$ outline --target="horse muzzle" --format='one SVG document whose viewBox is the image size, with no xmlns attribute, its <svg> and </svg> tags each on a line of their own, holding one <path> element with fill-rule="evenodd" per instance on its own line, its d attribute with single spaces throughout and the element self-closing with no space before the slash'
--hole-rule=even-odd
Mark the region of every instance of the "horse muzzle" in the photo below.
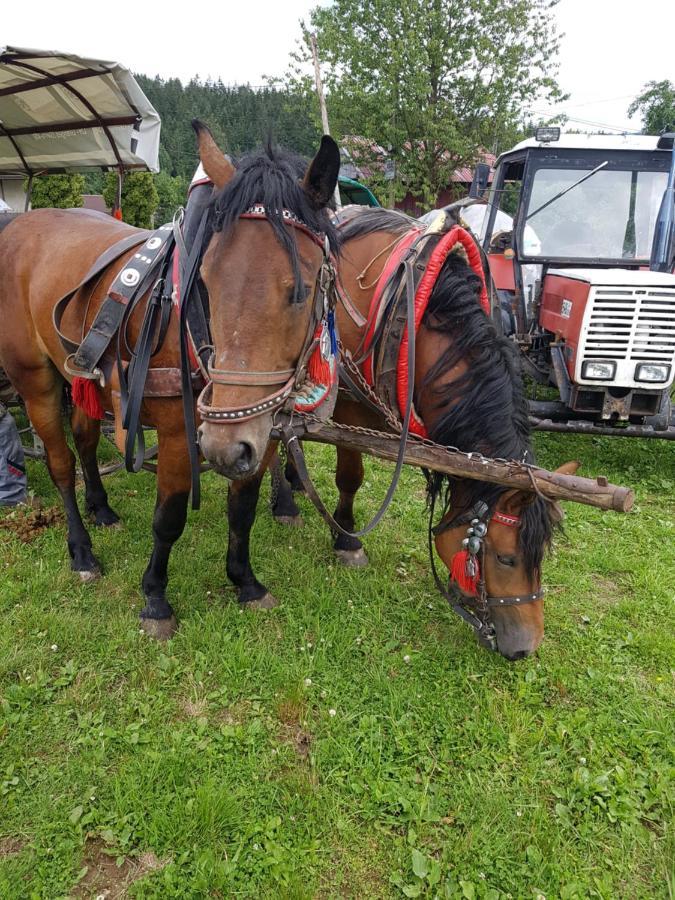
<svg viewBox="0 0 675 900">
<path fill-rule="evenodd" d="M 269 438 L 269 427 L 264 435 L 258 434 L 259 428 L 245 428 L 241 426 L 215 426 L 209 423 L 202 423 L 198 430 L 199 446 L 204 457 L 216 471 L 231 480 L 237 480 L 251 477 L 257 472 Z"/>
</svg>

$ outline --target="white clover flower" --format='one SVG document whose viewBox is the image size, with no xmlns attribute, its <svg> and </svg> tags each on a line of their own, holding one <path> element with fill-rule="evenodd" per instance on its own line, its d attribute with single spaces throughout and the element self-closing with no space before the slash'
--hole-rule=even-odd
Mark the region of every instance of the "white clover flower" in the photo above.
<svg viewBox="0 0 675 900">
<path fill-rule="evenodd" d="M 329 712 L 329 716 L 333 717 L 336 716 L 336 711 L 334 708 L 330 708 L 328 712 Z"/>
<path fill-rule="evenodd" d="M 51 650 L 55 652 L 58 650 L 58 645 L 56 644 L 52 644 L 51 646 Z"/>
<path fill-rule="evenodd" d="M 304 681 L 305 686 L 309 687 L 310 686 L 312 685 L 312 682 L 311 678 L 305 678 Z"/>
<path fill-rule="evenodd" d="M 403 661 L 407 664 L 409 664 L 411 661 L 411 657 L 409 654 L 405 654 L 403 657 Z"/>
</svg>

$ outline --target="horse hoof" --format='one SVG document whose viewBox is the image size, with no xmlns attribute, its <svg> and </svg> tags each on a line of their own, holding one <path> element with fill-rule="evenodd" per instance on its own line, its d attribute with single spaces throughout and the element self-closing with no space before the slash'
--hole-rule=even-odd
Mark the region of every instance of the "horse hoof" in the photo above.
<svg viewBox="0 0 675 900">
<path fill-rule="evenodd" d="M 275 521 L 283 526 L 300 527 L 304 525 L 303 517 L 300 515 L 291 516 L 287 515 L 274 516 Z"/>
<path fill-rule="evenodd" d="M 352 567 L 359 568 L 368 566 L 369 562 L 368 558 L 362 547 L 356 550 L 335 550 L 335 554 L 339 562 L 346 567 Z"/>
<path fill-rule="evenodd" d="M 175 615 L 171 615 L 170 617 L 163 619 L 141 618 L 141 628 L 151 638 L 161 641 L 165 641 L 171 639 L 175 634 L 178 628 L 178 624 Z"/>
<path fill-rule="evenodd" d="M 267 591 L 262 597 L 240 603 L 240 608 L 251 609 L 271 609 L 276 607 L 279 605 L 279 601 L 271 594 Z"/>
<path fill-rule="evenodd" d="M 123 525 L 122 521 L 117 517 L 114 521 L 103 521 L 94 523 L 99 527 L 107 528 L 113 530 L 118 530 L 122 529 Z"/>
<path fill-rule="evenodd" d="M 89 583 L 98 580 L 102 574 L 100 569 L 96 569 L 92 570 L 88 570 L 78 571 L 77 573 L 82 584 Z"/>
</svg>

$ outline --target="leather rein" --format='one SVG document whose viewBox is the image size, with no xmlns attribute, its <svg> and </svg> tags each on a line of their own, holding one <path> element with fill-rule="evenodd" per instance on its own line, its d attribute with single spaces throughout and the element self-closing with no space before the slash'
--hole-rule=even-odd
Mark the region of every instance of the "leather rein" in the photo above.
<svg viewBox="0 0 675 900">
<path fill-rule="evenodd" d="M 318 325 L 333 313 L 335 305 L 335 267 L 332 259 L 328 237 L 322 233 L 313 231 L 292 212 L 284 208 L 282 214 L 284 223 L 307 234 L 323 250 L 323 261 L 316 280 L 312 311 L 304 343 L 296 367 L 291 369 L 245 372 L 215 368 L 213 354 L 207 365 L 208 380 L 197 401 L 197 409 L 203 421 L 223 425 L 250 420 L 264 414 L 292 407 L 294 395 L 302 389 L 306 379 L 308 363 L 320 339 L 316 334 Z M 256 387 L 265 386 L 278 388 L 250 405 L 222 407 L 213 406 L 211 401 L 214 385 Z M 255 204 L 239 217 L 245 219 L 268 221 L 267 211 L 262 204 Z"/>
</svg>

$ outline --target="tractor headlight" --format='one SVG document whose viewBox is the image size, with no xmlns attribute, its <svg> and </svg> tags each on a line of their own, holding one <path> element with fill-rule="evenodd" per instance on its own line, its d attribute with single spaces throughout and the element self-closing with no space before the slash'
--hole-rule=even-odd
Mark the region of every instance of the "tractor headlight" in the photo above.
<svg viewBox="0 0 675 900">
<path fill-rule="evenodd" d="M 616 363 L 613 361 L 597 360 L 585 360 L 582 365 L 581 375 L 584 379 L 603 381 L 608 381 L 613 379 L 616 371 Z"/>
<path fill-rule="evenodd" d="M 635 373 L 635 380 L 642 382 L 660 383 L 668 380 L 670 373 L 670 365 L 666 364 L 643 363 L 636 366 Z"/>
</svg>

